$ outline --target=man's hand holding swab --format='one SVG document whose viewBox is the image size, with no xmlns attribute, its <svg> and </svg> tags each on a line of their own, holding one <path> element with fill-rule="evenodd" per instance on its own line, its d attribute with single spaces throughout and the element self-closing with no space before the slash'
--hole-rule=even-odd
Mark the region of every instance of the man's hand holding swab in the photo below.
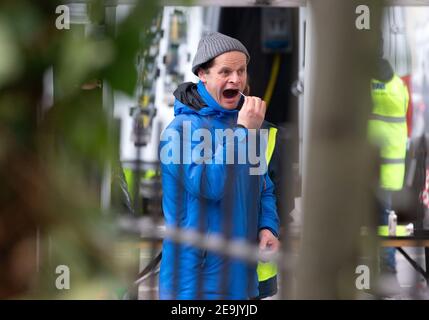
<svg viewBox="0 0 429 320">
<path fill-rule="evenodd" d="M 266 107 L 266 103 L 261 98 L 257 97 L 249 96 L 245 96 L 242 92 L 238 92 L 243 96 L 245 100 L 241 109 L 238 115 L 237 124 L 241 125 L 249 129 L 258 129 L 260 128 L 265 117 Z"/>
</svg>

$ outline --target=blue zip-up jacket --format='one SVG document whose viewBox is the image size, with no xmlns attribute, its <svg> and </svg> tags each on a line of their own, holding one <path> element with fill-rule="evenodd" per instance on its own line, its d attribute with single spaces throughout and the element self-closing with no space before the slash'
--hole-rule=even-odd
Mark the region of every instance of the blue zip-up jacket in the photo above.
<svg viewBox="0 0 429 320">
<path fill-rule="evenodd" d="M 236 240 L 245 240 L 253 244 L 258 244 L 258 231 L 266 227 L 278 236 L 279 221 L 276 209 L 273 184 L 266 173 L 261 175 L 250 175 L 249 170 L 251 166 L 248 162 L 240 164 L 225 164 L 227 150 L 232 141 L 215 141 L 216 129 L 232 128 L 238 137 L 233 144 L 235 157 L 246 148 L 248 133 L 247 129 L 236 127 L 238 111 L 224 109 L 211 97 L 201 81 L 197 85 L 188 83 L 181 93 L 175 92 L 176 99 L 174 107 L 175 118 L 163 132 L 160 145 L 161 170 L 163 190 L 163 209 L 166 227 L 178 227 L 183 229 L 203 232 L 208 235 L 219 235 Z M 248 299 L 258 296 L 258 283 L 256 271 L 256 263 L 250 263 L 234 258 L 229 258 L 214 252 L 183 244 L 179 245 L 166 238 L 163 243 L 159 285 L 160 299 Z M 211 134 L 208 138 L 211 151 L 204 154 L 201 149 L 202 133 L 195 130 L 207 128 Z M 201 160 L 205 155 L 206 164 L 202 161 L 190 162 L 189 154 L 195 159 Z M 200 139 L 193 139 L 196 133 Z M 177 157 L 175 162 L 173 152 Z M 212 160 L 211 164 L 206 160 Z"/>
</svg>

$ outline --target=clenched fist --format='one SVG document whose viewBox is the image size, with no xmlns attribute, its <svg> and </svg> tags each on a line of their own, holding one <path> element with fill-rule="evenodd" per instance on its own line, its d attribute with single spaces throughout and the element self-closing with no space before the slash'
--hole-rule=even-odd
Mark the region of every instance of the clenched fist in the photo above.
<svg viewBox="0 0 429 320">
<path fill-rule="evenodd" d="M 276 252 L 278 251 L 280 247 L 280 243 L 279 241 L 273 234 L 270 230 L 267 229 L 263 229 L 259 231 L 259 248 L 263 253 L 263 251 Z"/>
<path fill-rule="evenodd" d="M 260 128 L 265 117 L 266 109 L 266 103 L 262 99 L 258 97 L 246 96 L 244 103 L 238 115 L 237 124 L 241 125 L 249 129 L 258 129 Z"/>
</svg>

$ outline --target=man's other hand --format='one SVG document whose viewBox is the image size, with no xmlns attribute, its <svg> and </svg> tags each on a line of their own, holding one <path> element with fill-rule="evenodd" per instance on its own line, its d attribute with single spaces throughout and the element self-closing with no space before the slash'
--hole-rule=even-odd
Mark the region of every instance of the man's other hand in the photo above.
<svg viewBox="0 0 429 320">
<path fill-rule="evenodd" d="M 279 241 L 273 234 L 270 230 L 266 229 L 262 229 L 259 233 L 259 248 L 261 251 L 265 251 L 274 252 L 278 251 L 280 247 L 280 243 Z"/>
</svg>

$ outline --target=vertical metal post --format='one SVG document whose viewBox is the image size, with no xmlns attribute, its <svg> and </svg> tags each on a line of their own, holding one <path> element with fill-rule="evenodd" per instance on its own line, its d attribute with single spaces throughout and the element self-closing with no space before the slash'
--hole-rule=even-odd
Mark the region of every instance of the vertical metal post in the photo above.
<svg viewBox="0 0 429 320">
<path fill-rule="evenodd" d="M 112 163 L 110 161 L 106 161 L 104 172 L 102 179 L 101 186 L 101 195 L 100 199 L 102 212 L 106 213 L 110 207 L 111 195 L 112 167 Z M 103 107 L 108 116 L 108 129 L 109 141 L 113 141 L 111 140 L 112 135 L 113 111 L 113 92 L 109 84 L 104 81 L 102 91 Z"/>
<path fill-rule="evenodd" d="M 370 163 L 366 138 L 366 128 L 367 118 L 371 109 L 370 90 L 370 72 L 375 56 L 379 15 L 378 1 L 308 0 L 307 5 L 308 15 L 306 47 L 305 102 L 304 122 L 303 205 L 304 221 L 301 244 L 301 250 L 297 272 L 297 298 L 318 299 L 355 298 L 355 271 L 359 249 L 359 229 L 364 215 L 370 213 L 369 171 Z M 357 30 L 355 23 L 357 17 L 356 8 L 363 3 L 370 8 L 370 30 Z"/>
<path fill-rule="evenodd" d="M 106 212 L 110 208 L 111 194 L 112 168 L 112 163 L 108 161 L 105 166 L 101 184 L 101 195 L 100 199 L 102 212 Z M 113 91 L 109 84 L 105 81 L 103 81 L 102 94 L 103 107 L 105 111 L 108 116 L 108 129 L 109 141 L 112 141 L 113 119 L 113 112 L 114 102 Z M 105 21 L 106 31 L 113 30 L 116 20 L 116 6 L 110 6 L 105 8 Z"/>
</svg>

